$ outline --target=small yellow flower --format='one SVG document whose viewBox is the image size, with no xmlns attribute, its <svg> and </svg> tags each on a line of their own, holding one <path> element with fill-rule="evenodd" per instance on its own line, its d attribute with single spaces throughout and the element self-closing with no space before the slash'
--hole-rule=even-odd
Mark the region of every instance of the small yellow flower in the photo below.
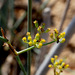
<svg viewBox="0 0 75 75">
<path fill-rule="evenodd" d="M 36 35 L 36 37 L 39 37 L 40 36 L 38 32 Z"/>
<path fill-rule="evenodd" d="M 65 42 L 65 38 L 63 38 L 60 42 L 60 43 L 64 43 Z"/>
<path fill-rule="evenodd" d="M 42 43 L 39 43 L 38 48 L 41 48 L 42 47 Z"/>
<path fill-rule="evenodd" d="M 28 43 L 30 47 L 31 45 L 32 47 L 32 42 L 31 41 Z"/>
<path fill-rule="evenodd" d="M 51 62 L 54 63 L 54 58 L 51 58 Z"/>
<path fill-rule="evenodd" d="M 53 33 L 52 34 L 51 32 L 50 37 L 53 38 Z"/>
<path fill-rule="evenodd" d="M 37 40 L 35 38 L 33 41 L 34 46 L 36 44 Z"/>
<path fill-rule="evenodd" d="M 52 67 L 51 63 L 50 65 L 48 65 L 49 68 L 53 68 Z"/>
<path fill-rule="evenodd" d="M 22 39 L 25 43 L 27 41 L 26 38 L 27 37 L 23 37 Z"/>
<path fill-rule="evenodd" d="M 39 31 L 41 31 L 41 27 L 42 28 L 40 25 L 37 29 Z"/>
<path fill-rule="evenodd" d="M 58 62 L 55 62 L 55 65 L 58 65 Z"/>
<path fill-rule="evenodd" d="M 56 28 L 54 29 L 55 33 L 59 34 L 58 33 L 58 30 Z"/>
<path fill-rule="evenodd" d="M 63 67 L 65 64 L 65 62 L 63 62 L 62 65 Z"/>
<path fill-rule="evenodd" d="M 58 65 L 60 66 L 57 68 L 62 69 L 62 66 Z"/>
<path fill-rule="evenodd" d="M 41 24 L 45 26 L 45 23 L 43 23 Z"/>
<path fill-rule="evenodd" d="M 43 30 L 45 26 L 45 23 L 43 23 L 42 26 Z"/>
<path fill-rule="evenodd" d="M 65 32 L 61 33 L 64 35 L 65 35 Z"/>
<path fill-rule="evenodd" d="M 44 32 L 46 33 L 50 31 L 50 28 L 46 28 L 48 29 Z"/>
<path fill-rule="evenodd" d="M 47 28 L 48 31 L 50 31 L 50 28 Z"/>
<path fill-rule="evenodd" d="M 63 60 L 61 58 L 59 61 L 59 64 L 63 62 Z"/>
<path fill-rule="evenodd" d="M 59 57 L 56 55 L 53 57 L 56 59 Z"/>
<path fill-rule="evenodd" d="M 59 36 L 57 37 L 62 38 L 65 36 L 65 32 L 62 33 L 61 32 Z"/>
<path fill-rule="evenodd" d="M 57 72 L 56 72 L 56 75 L 60 74 Z"/>
<path fill-rule="evenodd" d="M 36 20 L 32 23 L 36 24 L 38 22 Z"/>
<path fill-rule="evenodd" d="M 28 36 L 28 40 L 32 41 L 30 40 L 32 40 L 31 36 Z"/>
<path fill-rule="evenodd" d="M 32 23 L 34 23 L 36 28 L 38 28 L 38 22 L 36 20 Z"/>
<path fill-rule="evenodd" d="M 35 39 L 33 41 L 35 44 L 37 40 Z"/>
<path fill-rule="evenodd" d="M 29 36 L 30 35 L 30 31 L 29 33 L 28 31 L 26 35 Z"/>
<path fill-rule="evenodd" d="M 40 43 L 41 42 L 42 43 L 46 42 L 45 39 L 41 39 Z"/>
<path fill-rule="evenodd" d="M 68 63 L 65 67 L 66 68 L 68 68 L 69 67 Z"/>
</svg>

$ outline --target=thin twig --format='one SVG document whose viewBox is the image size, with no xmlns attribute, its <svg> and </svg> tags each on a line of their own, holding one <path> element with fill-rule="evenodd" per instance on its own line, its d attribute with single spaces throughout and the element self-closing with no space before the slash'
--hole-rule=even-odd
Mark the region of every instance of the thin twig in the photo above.
<svg viewBox="0 0 75 75">
<path fill-rule="evenodd" d="M 32 49 L 36 47 L 33 46 L 28 48 L 27 48 L 16 53 L 19 55 L 25 52 L 32 50 Z"/>
<path fill-rule="evenodd" d="M 22 71 L 23 71 L 24 75 L 27 75 L 24 67 L 21 61 L 19 56 L 15 56 L 18 63 Z"/>
<path fill-rule="evenodd" d="M 31 32 L 32 20 L 32 0 L 28 0 L 28 32 Z M 31 73 L 31 51 L 28 51 L 27 54 L 27 75 L 30 75 Z"/>
<path fill-rule="evenodd" d="M 36 47 L 33 46 L 31 47 L 29 47 L 25 49 L 18 52 L 17 51 L 17 55 L 19 55 L 25 52 L 32 50 L 32 49 Z M 56 41 L 52 41 L 44 44 L 42 45 L 45 46 L 49 44 L 54 43 Z"/>
<path fill-rule="evenodd" d="M 66 7 L 63 14 L 62 19 L 60 25 L 59 32 L 61 32 L 64 21 L 66 17 L 67 13 L 70 3 L 71 0 L 67 0 Z"/>
</svg>

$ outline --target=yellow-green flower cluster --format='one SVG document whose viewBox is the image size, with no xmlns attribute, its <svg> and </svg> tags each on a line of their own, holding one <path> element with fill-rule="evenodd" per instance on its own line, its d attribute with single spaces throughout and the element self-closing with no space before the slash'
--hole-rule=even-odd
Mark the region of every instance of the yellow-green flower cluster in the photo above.
<svg viewBox="0 0 75 75">
<path fill-rule="evenodd" d="M 58 42 L 62 43 L 65 42 L 65 37 L 64 39 L 65 33 L 66 32 L 63 32 L 59 34 L 58 30 L 55 28 L 54 31 L 54 35 L 52 32 L 50 35 L 51 38 L 58 43 Z"/>
<path fill-rule="evenodd" d="M 37 21 L 36 20 L 34 21 L 35 27 L 36 27 L 38 32 L 36 34 L 34 39 L 32 39 L 30 32 L 27 32 L 26 36 L 27 34 L 27 38 L 25 37 L 24 36 L 22 40 L 26 43 L 30 45 L 28 46 L 35 46 L 37 48 L 41 48 L 42 47 L 44 42 L 46 42 L 45 39 L 40 39 L 41 32 L 42 33 L 47 33 L 52 29 L 48 28 L 46 30 L 44 29 L 45 25 L 44 23 L 40 26 L 39 26 Z M 55 40 L 58 44 L 58 42 L 63 43 L 65 40 L 64 35 L 65 37 L 65 32 L 59 34 L 57 29 L 54 29 L 54 34 L 52 33 L 51 32 L 50 36 L 54 41 L 55 43 Z M 27 40 L 28 40 L 28 41 L 27 42 Z"/>
<path fill-rule="evenodd" d="M 27 32 L 26 36 L 27 35 L 27 38 L 25 37 L 22 38 L 23 41 L 26 43 L 29 44 L 29 46 L 35 46 L 36 48 L 41 48 L 44 42 L 46 42 L 45 39 L 42 38 L 41 40 L 40 40 L 40 34 L 38 33 L 35 35 L 35 38 L 32 40 L 32 38 L 30 32 Z M 28 39 L 28 42 L 27 42 L 27 39 Z M 40 41 L 39 40 L 40 40 Z"/>
<path fill-rule="evenodd" d="M 30 45 L 28 46 L 35 46 L 37 48 L 41 48 L 42 47 L 44 42 L 46 42 L 45 39 L 41 38 L 40 40 L 40 37 L 41 33 L 48 33 L 50 30 L 50 28 L 48 28 L 45 30 L 44 31 L 45 24 L 44 23 L 40 26 L 39 26 L 37 21 L 36 20 L 32 23 L 34 23 L 36 28 L 37 28 L 38 33 L 36 33 L 35 37 L 32 41 L 32 38 L 30 32 L 27 32 L 26 36 L 27 34 L 27 38 L 25 37 L 24 36 L 22 40 L 26 43 Z M 27 41 L 28 38 L 28 43 Z"/>
<path fill-rule="evenodd" d="M 55 75 L 57 75 L 61 72 L 65 69 L 69 67 L 69 65 L 68 64 L 64 64 L 66 63 L 62 60 L 64 59 L 57 60 L 58 56 L 56 54 L 53 59 L 52 57 L 51 59 L 51 63 L 53 64 L 49 64 L 48 67 L 51 68 L 53 67 L 56 71 L 56 73 L 57 73 L 59 73 Z M 57 72 L 57 70 L 56 69 L 60 70 L 59 71 L 60 72 Z"/>
<path fill-rule="evenodd" d="M 35 20 L 34 22 L 35 26 L 37 29 L 37 30 L 40 34 L 43 33 L 48 33 L 50 30 L 50 28 L 48 28 L 45 30 L 44 31 L 45 24 L 44 23 L 40 26 L 39 26 L 37 21 Z"/>
</svg>

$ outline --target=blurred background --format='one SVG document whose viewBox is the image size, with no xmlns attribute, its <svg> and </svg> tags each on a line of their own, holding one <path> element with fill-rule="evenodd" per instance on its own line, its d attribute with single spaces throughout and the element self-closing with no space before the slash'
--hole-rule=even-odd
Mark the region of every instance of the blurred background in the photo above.
<svg viewBox="0 0 75 75">
<path fill-rule="evenodd" d="M 22 37 L 26 36 L 27 28 L 27 12 L 28 4 L 28 0 L 0 0 L 0 27 L 2 27 L 4 29 L 6 37 L 7 37 L 15 49 L 18 51 L 22 50 L 22 49 L 26 48 L 26 44 L 22 42 Z M 43 23 L 47 24 L 46 25 L 45 29 L 49 27 L 51 28 L 51 32 L 50 30 L 49 34 L 54 31 L 52 30 L 56 28 L 61 32 L 65 30 L 69 25 L 75 15 L 75 0 L 32 0 L 32 23 L 35 20 L 37 20 L 40 26 Z M 19 67 L 14 55 L 9 48 L 8 45 L 3 46 L 3 42 L 1 40 L 0 43 L 0 75 L 23 75 L 22 71 L 21 71 L 20 67 Z M 70 65 L 69 69 L 65 70 L 61 75 L 75 75 L 75 30 L 74 33 L 71 38 L 67 41 L 66 47 L 62 48 L 64 49 L 59 53 L 59 58 L 57 59 L 66 58 L 65 62 Z M 44 60 L 47 54 L 53 46 L 55 44 L 53 44 L 42 47 L 39 51 L 39 49 L 36 49 L 32 50 L 32 54 L 31 69 L 31 75 L 35 75 L 38 69 Z M 27 53 L 24 53 L 20 55 L 21 60 L 25 68 L 26 68 L 27 57 Z M 32 32 L 32 36 L 34 39 L 34 36 L 36 33 L 37 32 L 35 27 L 33 23 L 32 24 L 32 29 L 31 27 Z M 51 41 L 51 40 L 48 34 L 43 34 L 41 37 L 47 40 L 47 42 Z M 49 69 L 48 67 L 48 70 L 45 75 L 53 75 L 53 69 Z M 2 35 L 0 30 L 0 36 Z M 74 22 L 74 26 L 75 28 L 75 24 Z M 43 72 L 42 75 L 44 75 Z M 71 32 L 70 33 L 71 35 Z M 45 68 L 44 69 L 45 71 Z"/>
</svg>

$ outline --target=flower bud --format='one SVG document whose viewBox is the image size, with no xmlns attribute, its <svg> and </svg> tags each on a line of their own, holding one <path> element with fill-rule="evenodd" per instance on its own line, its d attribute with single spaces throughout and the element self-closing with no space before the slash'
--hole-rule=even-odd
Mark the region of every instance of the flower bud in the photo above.
<svg viewBox="0 0 75 75">
<path fill-rule="evenodd" d="M 45 23 L 43 23 L 42 26 L 43 30 L 45 26 Z"/>
<path fill-rule="evenodd" d="M 63 38 L 60 42 L 60 43 L 64 43 L 65 42 L 65 38 Z"/>
<path fill-rule="evenodd" d="M 53 33 L 52 34 L 51 32 L 50 37 L 53 38 Z"/>
<path fill-rule="evenodd" d="M 38 22 L 36 20 L 32 23 L 34 23 L 36 28 L 38 28 Z"/>
<path fill-rule="evenodd" d="M 26 32 L 28 33 L 25 35 L 30 36 L 30 32 Z"/>
<path fill-rule="evenodd" d="M 33 44 L 36 44 L 37 40 L 35 38 L 33 41 Z"/>
<path fill-rule="evenodd" d="M 60 65 L 63 61 L 61 58 L 59 61 L 59 63 Z"/>
<path fill-rule="evenodd" d="M 43 27 L 39 26 L 37 30 L 40 31 L 41 31 L 41 28 Z"/>
<path fill-rule="evenodd" d="M 62 65 L 62 67 L 65 66 L 65 62 L 63 62 Z"/>
<path fill-rule="evenodd" d="M 22 39 L 25 43 L 27 41 L 26 38 L 27 37 L 23 37 Z"/>
<path fill-rule="evenodd" d="M 55 62 L 55 65 L 58 65 L 58 62 Z"/>
<path fill-rule="evenodd" d="M 46 42 L 45 39 L 41 39 L 40 43 L 41 42 L 42 43 Z"/>
<path fill-rule="evenodd" d="M 28 36 L 28 40 L 31 41 L 32 40 L 31 36 Z"/>
<path fill-rule="evenodd" d="M 58 30 L 55 28 L 54 30 L 56 34 L 58 34 Z"/>
<path fill-rule="evenodd" d="M 65 32 L 62 33 L 61 32 L 59 36 L 57 37 L 62 38 L 65 36 Z"/>
<path fill-rule="evenodd" d="M 38 32 L 35 36 L 35 39 L 38 40 L 39 40 L 40 36 L 40 34 Z"/>
<path fill-rule="evenodd" d="M 50 28 L 46 28 L 48 29 L 44 32 L 46 33 L 50 31 Z"/>
<path fill-rule="evenodd" d="M 42 47 L 42 43 L 39 43 L 38 46 L 38 48 L 41 48 Z"/>
<path fill-rule="evenodd" d="M 53 68 L 52 67 L 51 63 L 50 65 L 48 65 L 49 68 Z"/>
<path fill-rule="evenodd" d="M 65 69 L 69 67 L 68 63 L 65 67 Z"/>
<path fill-rule="evenodd" d="M 57 68 L 62 69 L 62 66 L 58 65 L 60 66 Z"/>
<path fill-rule="evenodd" d="M 56 54 L 54 57 L 56 61 L 58 57 L 58 56 Z"/>
<path fill-rule="evenodd" d="M 38 32 L 36 35 L 36 37 L 39 37 L 40 36 Z"/>
<path fill-rule="evenodd" d="M 51 62 L 54 63 L 54 58 L 51 58 Z"/>
<path fill-rule="evenodd" d="M 28 43 L 30 47 L 31 45 L 32 47 L 32 41 L 31 41 Z"/>
</svg>

